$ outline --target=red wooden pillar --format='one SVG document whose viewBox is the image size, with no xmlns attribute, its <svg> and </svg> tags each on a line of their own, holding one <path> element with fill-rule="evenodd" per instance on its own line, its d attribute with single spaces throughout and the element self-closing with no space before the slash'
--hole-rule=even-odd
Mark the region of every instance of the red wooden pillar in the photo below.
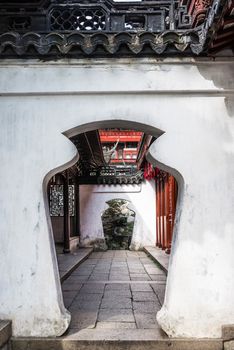
<svg viewBox="0 0 234 350">
<path fill-rule="evenodd" d="M 157 231 L 156 238 L 156 246 L 166 250 L 166 253 L 170 253 L 171 249 L 172 240 L 174 223 L 175 219 L 176 206 L 177 194 L 177 184 L 175 178 L 171 175 L 165 172 L 160 171 L 156 179 L 156 227 Z"/>
<path fill-rule="evenodd" d="M 160 174 L 158 180 L 158 184 L 159 192 L 158 190 L 159 198 L 159 246 L 161 249 L 162 245 L 162 181 L 161 176 Z"/>
<path fill-rule="evenodd" d="M 161 246 L 164 251 L 165 248 L 165 222 L 164 218 L 165 214 L 165 183 L 164 174 L 162 174 L 161 179 L 161 193 L 160 191 L 161 197 L 161 231 Z"/>
<path fill-rule="evenodd" d="M 167 212 L 167 174 L 165 171 L 163 174 L 163 219 L 163 249 L 166 249 L 167 247 Z"/>
<path fill-rule="evenodd" d="M 174 194 L 174 187 L 173 189 L 174 178 L 171 176 L 169 176 L 169 218 L 170 236 L 170 249 L 171 247 L 172 235 L 173 229 L 174 213 L 173 206 L 174 198 L 173 200 Z"/>
<path fill-rule="evenodd" d="M 160 180 L 159 175 L 157 179 L 158 189 L 158 246 L 160 249 L 161 245 L 161 220 L 160 216 L 161 208 L 161 204 L 160 200 L 161 196 L 160 193 L 161 189 L 160 184 Z"/>
<path fill-rule="evenodd" d="M 174 178 L 169 173 L 168 180 L 168 253 L 170 253 L 171 249 L 172 236 L 173 230 L 173 225 L 172 220 L 173 222 L 172 203 L 174 194 L 173 191 L 172 186 L 171 186 L 173 182 Z"/>
<path fill-rule="evenodd" d="M 170 175 L 169 178 L 169 199 L 170 197 L 169 206 L 169 214 L 170 232 L 170 250 L 171 248 L 172 240 L 173 236 L 173 232 L 175 219 L 176 210 L 177 192 L 177 185 L 176 181 L 174 177 Z"/>
<path fill-rule="evenodd" d="M 172 201 L 172 223 L 171 221 L 172 229 L 172 234 L 173 232 L 174 224 L 175 220 L 176 208 L 177 196 L 177 192 L 178 190 L 176 181 L 174 177 L 172 177 L 172 194 L 173 192 Z"/>
<path fill-rule="evenodd" d="M 165 227 L 165 245 L 166 253 L 169 253 L 170 239 L 170 231 L 169 214 L 169 179 L 169 175 L 170 174 L 166 173 L 165 180 L 165 189 L 164 193 L 165 203 L 165 213 L 164 217 Z"/>
</svg>

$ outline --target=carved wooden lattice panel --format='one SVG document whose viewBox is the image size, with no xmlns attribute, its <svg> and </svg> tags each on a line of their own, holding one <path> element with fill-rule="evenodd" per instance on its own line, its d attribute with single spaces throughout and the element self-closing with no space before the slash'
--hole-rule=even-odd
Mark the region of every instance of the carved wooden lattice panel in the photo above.
<svg viewBox="0 0 234 350">
<path fill-rule="evenodd" d="M 64 202 L 63 189 L 63 185 L 50 185 L 49 199 L 50 209 L 50 216 L 54 216 L 56 217 L 60 216 L 64 216 Z M 75 186 L 73 185 L 69 185 L 69 213 L 70 217 L 75 215 Z"/>
<path fill-rule="evenodd" d="M 101 31 L 105 30 L 106 26 L 106 15 L 104 11 L 100 8 L 87 9 L 71 8 L 59 8 L 52 10 L 50 17 L 51 30 L 67 31 L 65 30 L 71 31 L 75 30 L 84 31 Z"/>
</svg>

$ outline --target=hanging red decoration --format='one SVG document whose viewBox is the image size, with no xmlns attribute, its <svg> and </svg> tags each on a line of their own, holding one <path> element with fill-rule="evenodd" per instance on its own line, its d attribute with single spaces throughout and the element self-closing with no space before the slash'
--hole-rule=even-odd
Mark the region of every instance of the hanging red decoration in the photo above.
<svg viewBox="0 0 234 350">
<path fill-rule="evenodd" d="M 150 163 L 146 162 L 145 164 L 144 171 L 144 179 L 149 180 L 153 179 L 153 177 L 154 179 L 156 175 L 156 171 Z"/>
</svg>

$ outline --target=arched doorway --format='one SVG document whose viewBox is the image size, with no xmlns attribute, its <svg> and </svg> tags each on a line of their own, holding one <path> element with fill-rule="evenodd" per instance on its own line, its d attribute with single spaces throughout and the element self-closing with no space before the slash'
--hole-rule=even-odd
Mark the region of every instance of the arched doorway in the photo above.
<svg viewBox="0 0 234 350">
<path fill-rule="evenodd" d="M 105 235 L 105 226 L 109 225 L 105 221 L 103 226 L 104 230 L 104 234 L 102 239 L 93 236 L 93 243 L 92 243 L 95 250 L 100 250 L 101 245 L 103 251 L 107 248 L 115 249 L 119 248 L 119 250 L 124 249 L 129 249 L 130 247 L 134 249 L 139 249 L 139 248 L 135 242 L 132 242 L 132 239 L 129 239 L 130 237 L 132 238 L 132 233 L 130 236 L 129 234 L 124 237 L 122 237 L 126 235 L 121 235 L 119 234 L 122 229 L 123 233 L 126 230 L 120 225 L 120 221 L 125 221 L 126 217 L 122 216 L 124 217 L 119 217 L 117 221 L 119 221 L 116 225 L 112 225 L 113 223 L 112 221 L 111 226 L 112 224 L 111 231 L 113 228 L 113 232 L 112 235 Z M 82 128 L 79 133 L 76 129 L 76 133 L 72 132 L 69 137 L 72 142 L 77 146 L 78 152 L 80 152 L 80 159 L 84 158 L 86 161 L 85 163 L 86 167 L 88 162 L 89 164 L 89 158 L 87 162 L 87 158 L 83 153 L 85 152 L 82 150 L 87 150 L 89 147 L 89 151 L 91 155 L 93 162 L 94 160 L 94 156 L 95 152 L 90 145 L 93 141 L 95 143 L 94 139 L 95 137 L 93 128 L 92 130 L 92 125 L 85 125 L 84 129 L 82 130 L 86 130 L 85 132 L 81 132 Z M 142 278 L 146 280 L 151 280 L 151 276 L 148 273 L 148 271 L 146 275 L 142 274 L 144 273 L 138 274 L 142 276 L 136 276 L 135 272 L 133 267 L 133 272 L 130 273 L 133 274 L 129 276 L 130 280 L 134 281 L 139 278 L 139 282 L 140 282 L 140 278 Z M 144 143 L 138 148 L 143 150 L 143 153 L 142 158 L 145 159 L 147 153 L 149 148 L 152 143 L 152 142 L 146 143 L 147 139 L 148 138 L 144 139 Z M 120 197 L 116 199 L 118 204 L 117 206 L 125 206 L 124 210 L 125 208 L 126 210 L 126 205 L 129 201 L 128 200 L 124 200 Z M 135 127 L 131 130 L 138 130 L 140 129 L 137 129 L 138 123 L 131 123 L 129 124 L 123 121 L 123 126 L 128 127 L 128 131 L 130 127 L 134 126 Z M 147 214 L 146 213 L 143 208 L 139 211 L 138 209 L 137 218 L 141 217 L 141 222 L 145 221 L 143 217 Z M 79 300 L 74 299 L 71 303 L 69 307 L 72 313 L 74 311 L 73 307 L 74 308 L 77 302 L 78 304 L 77 308 L 81 307 L 79 305 Z M 153 243 L 155 246 L 156 242 L 156 207 L 154 210 L 154 230 L 155 228 L 154 239 Z M 69 288 L 69 281 L 70 283 L 75 281 L 77 277 L 72 275 L 65 284 L 65 288 Z M 160 278 L 162 278 L 161 272 L 153 265 L 150 267 L 156 276 L 159 274 Z M 155 317 L 156 310 L 159 310 L 158 308 L 154 309 L 153 307 L 153 313 L 152 313 L 148 311 L 147 313 L 148 317 L 152 317 L 150 318 L 154 320 L 155 323 Z M 85 285 L 87 282 L 87 278 L 92 278 L 92 272 L 89 276 L 85 275 L 81 275 L 81 280 Z M 154 294 L 157 289 L 158 292 L 157 288 L 153 288 L 151 286 L 148 291 L 151 295 L 157 298 L 160 298 L 155 294 Z M 85 199 L 83 202 L 86 207 L 90 201 L 90 192 L 87 196 L 87 193 Z M 82 236 L 85 236 L 86 241 L 87 239 L 87 235 L 88 231 L 86 226 L 86 228 L 83 235 L 81 233 L 80 237 L 81 241 L 79 242 L 82 242 Z M 155 188 L 155 178 L 151 177 L 148 171 L 146 176 L 151 178 L 146 179 L 148 180 L 152 180 L 153 179 L 154 186 Z M 103 131 L 104 125 L 109 126 L 113 126 L 113 122 L 111 120 L 109 125 L 108 123 L 110 122 L 107 122 L 101 126 Z M 87 181 L 87 177 L 83 172 L 81 177 L 82 181 Z M 104 184 L 107 186 L 111 185 L 110 181 L 110 177 L 109 179 L 105 180 Z M 92 214 L 91 216 L 89 211 L 88 214 L 88 220 L 86 217 L 86 221 L 92 221 Z M 97 172 L 93 165 L 92 166 L 92 176 Z M 105 278 L 106 278 L 106 274 L 101 274 L 99 269 L 99 271 L 100 276 L 104 279 Z M 86 140 L 85 143 L 87 140 L 87 146 L 86 144 L 82 146 L 81 145 L 82 140 Z M 154 196 L 154 201 L 156 205 L 156 200 L 155 189 L 153 190 Z M 113 204 L 113 198 L 107 201 L 108 204 Z M 95 186 L 102 186 L 104 185 L 100 183 L 100 176 L 98 179 L 99 183 Z M 136 292 L 142 293 L 136 289 L 135 291 L 131 289 L 131 293 L 138 293 Z M 139 220 L 138 218 L 137 226 L 139 226 L 138 231 L 143 228 L 139 225 Z M 142 197 L 142 202 L 147 202 L 147 198 Z M 74 291 L 67 289 L 69 290 L 65 290 L 65 293 L 69 293 Z M 144 134 L 142 135 L 147 135 L 144 131 L 143 133 L 144 127 L 143 130 L 141 128 L 140 131 Z M 105 279 L 103 282 L 108 288 L 109 284 L 110 283 L 105 283 Z M 125 181 L 122 176 L 121 182 L 122 180 L 125 185 L 127 185 Z M 79 208 L 81 216 L 81 222 L 82 220 L 82 210 Z M 154 140 L 160 135 L 156 134 L 156 138 L 155 136 L 152 141 L 154 142 Z M 115 181 L 114 184 L 116 186 L 117 177 L 112 181 Z M 82 294 L 83 288 L 87 286 L 86 285 L 81 288 L 81 292 L 78 292 Z M 131 220 L 130 227 L 131 225 L 133 229 L 133 220 Z M 133 301 L 137 304 L 135 304 L 136 308 L 139 301 Z M 164 281 L 166 280 L 162 279 L 161 284 L 164 283 L 164 287 L 165 285 Z M 152 130 L 151 129 L 146 127 L 146 131 Z M 133 215 L 135 218 L 136 213 L 134 213 L 130 211 Z M 144 236 L 144 232 L 145 231 L 141 232 L 141 236 Z M 77 316 L 77 320 L 79 321 L 79 313 Z M 76 327 L 77 326 L 72 323 L 72 327 Z M 161 295 L 162 295 L 162 290 L 160 287 L 160 291 Z M 162 302 L 164 296 L 161 296 L 161 300 Z M 95 192 L 99 192 L 98 187 Z M 92 141 L 89 138 L 91 134 L 92 140 Z M 78 268 L 77 275 L 79 275 L 79 270 Z M 140 302 L 144 303 L 145 301 L 141 300 Z M 141 321 L 141 327 L 144 327 Z M 98 226 L 95 221 L 94 225 Z M 149 265 L 150 265 L 150 261 L 147 260 Z M 122 124 L 121 122 L 117 124 L 120 125 Z M 79 190 L 78 190 L 79 193 L 83 191 Z M 88 244 L 90 244 L 90 240 L 89 239 Z M 159 308 L 161 307 L 161 304 L 159 304 Z M 98 206 L 95 206 L 95 211 L 97 207 Z M 68 133 L 66 133 L 66 136 L 68 136 Z M 107 171 L 106 167 L 104 171 Z M 113 240 L 113 236 L 116 238 Z M 127 278 L 125 274 L 124 278 Z M 79 312 L 81 313 L 81 311 L 79 308 Z M 148 165 L 146 168 L 149 169 Z M 90 176 L 88 172 L 88 177 Z M 83 247 L 84 245 L 84 240 L 83 242 Z M 79 165 L 76 167 L 79 168 Z M 146 299 L 146 304 L 147 304 L 147 300 Z M 146 136 L 142 137 L 142 139 Z M 152 170 L 153 172 L 153 168 L 152 166 Z M 155 285 L 156 281 L 154 281 Z M 66 287 L 67 285 L 68 283 L 68 287 Z M 99 310 L 100 312 L 103 310 Z M 146 225 L 144 226 L 147 226 L 147 222 Z M 138 269 L 141 270 L 141 268 Z M 85 272 L 87 272 L 86 269 Z M 135 310 L 132 311 L 135 312 Z M 94 129 L 97 130 L 99 129 Z M 132 215 L 127 215 L 130 216 Z M 106 237 L 109 236 L 108 238 Z M 112 236 L 111 238 L 109 237 Z M 113 243 L 115 240 L 114 244 Z M 83 308 L 83 303 L 82 306 Z"/>
</svg>

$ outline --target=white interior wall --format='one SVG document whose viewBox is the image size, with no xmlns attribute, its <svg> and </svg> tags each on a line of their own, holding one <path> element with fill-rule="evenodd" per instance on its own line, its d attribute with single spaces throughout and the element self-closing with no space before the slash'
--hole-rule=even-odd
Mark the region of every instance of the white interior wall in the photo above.
<svg viewBox="0 0 234 350">
<path fill-rule="evenodd" d="M 132 238 L 131 249 L 141 249 L 147 245 L 155 245 L 156 239 L 156 206 L 155 183 L 152 179 L 151 181 L 145 181 L 140 185 L 80 185 L 80 240 L 81 246 L 91 246 L 96 239 L 104 239 L 104 235 L 103 230 L 101 216 L 103 212 L 108 206 L 106 202 L 112 199 L 127 199 L 130 203 L 129 208 L 134 210 L 136 214 L 133 234 Z"/>
</svg>

